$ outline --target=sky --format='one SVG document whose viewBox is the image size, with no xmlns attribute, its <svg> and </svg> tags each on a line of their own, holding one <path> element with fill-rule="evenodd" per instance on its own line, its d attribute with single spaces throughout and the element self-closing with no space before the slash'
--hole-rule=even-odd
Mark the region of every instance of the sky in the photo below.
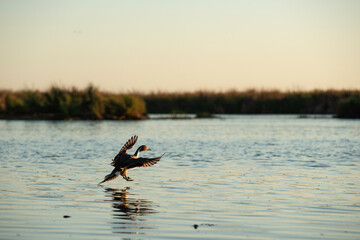
<svg viewBox="0 0 360 240">
<path fill-rule="evenodd" d="M 128 0 L 107 0 L 101 1 L 83 0 L 0 0 L 0 88 L 13 90 L 30 89 L 46 90 L 53 85 L 83 88 L 91 83 L 105 91 L 117 92 L 138 91 L 144 92 L 161 91 L 186 91 L 207 90 L 218 91 L 256 89 L 303 90 L 322 89 L 360 89 L 360 1 L 356 0 L 193 0 Z"/>
</svg>

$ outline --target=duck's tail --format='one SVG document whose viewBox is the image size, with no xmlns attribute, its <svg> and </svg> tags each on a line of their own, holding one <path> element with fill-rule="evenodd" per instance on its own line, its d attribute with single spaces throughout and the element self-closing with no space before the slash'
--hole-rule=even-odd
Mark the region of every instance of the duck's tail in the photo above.
<svg viewBox="0 0 360 240">
<path fill-rule="evenodd" d="M 114 179 L 120 175 L 116 175 L 115 173 L 110 173 L 112 174 L 109 174 L 105 176 L 103 181 L 102 181 L 97 185 L 99 185 L 107 181 L 113 180 Z"/>
</svg>

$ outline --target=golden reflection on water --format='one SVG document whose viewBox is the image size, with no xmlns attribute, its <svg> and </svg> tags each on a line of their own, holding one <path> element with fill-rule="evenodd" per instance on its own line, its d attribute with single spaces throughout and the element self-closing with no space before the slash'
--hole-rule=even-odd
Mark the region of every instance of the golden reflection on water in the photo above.
<svg viewBox="0 0 360 240">
<path fill-rule="evenodd" d="M 104 188 L 105 196 L 105 201 L 111 201 L 113 214 L 112 213 L 113 221 L 109 223 L 112 225 L 113 231 L 114 233 L 123 234 L 146 234 L 140 230 L 145 229 L 153 229 L 154 227 L 147 220 L 146 216 L 157 213 L 154 209 L 154 205 L 152 201 L 136 198 L 129 192 L 131 188 L 127 187 L 122 189 L 112 188 Z"/>
</svg>

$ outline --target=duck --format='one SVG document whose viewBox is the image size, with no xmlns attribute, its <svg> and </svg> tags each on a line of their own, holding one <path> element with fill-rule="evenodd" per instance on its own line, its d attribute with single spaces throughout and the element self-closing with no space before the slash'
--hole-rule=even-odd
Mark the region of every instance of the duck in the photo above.
<svg viewBox="0 0 360 240">
<path fill-rule="evenodd" d="M 126 181 L 132 181 L 134 180 L 127 176 L 127 171 L 131 169 L 143 167 L 149 167 L 155 164 L 163 157 L 165 153 L 159 157 L 153 158 L 145 158 L 139 157 L 141 151 L 142 152 L 152 150 L 145 145 L 142 145 L 137 149 L 133 155 L 129 154 L 128 155 L 128 151 L 133 148 L 136 143 L 138 139 L 138 136 L 134 135 L 126 142 L 120 150 L 118 154 L 113 158 L 111 164 L 114 168 L 112 172 L 104 177 L 104 180 L 97 185 L 99 185 L 105 182 L 110 181 L 118 177 L 118 176 L 122 176 Z"/>
</svg>

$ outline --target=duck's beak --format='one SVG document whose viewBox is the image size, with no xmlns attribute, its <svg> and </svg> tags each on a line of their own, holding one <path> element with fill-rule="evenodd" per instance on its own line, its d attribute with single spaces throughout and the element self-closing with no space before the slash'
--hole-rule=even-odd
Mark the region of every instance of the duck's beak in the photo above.
<svg viewBox="0 0 360 240">
<path fill-rule="evenodd" d="M 152 150 L 148 148 L 147 150 L 150 151 Z"/>
</svg>

